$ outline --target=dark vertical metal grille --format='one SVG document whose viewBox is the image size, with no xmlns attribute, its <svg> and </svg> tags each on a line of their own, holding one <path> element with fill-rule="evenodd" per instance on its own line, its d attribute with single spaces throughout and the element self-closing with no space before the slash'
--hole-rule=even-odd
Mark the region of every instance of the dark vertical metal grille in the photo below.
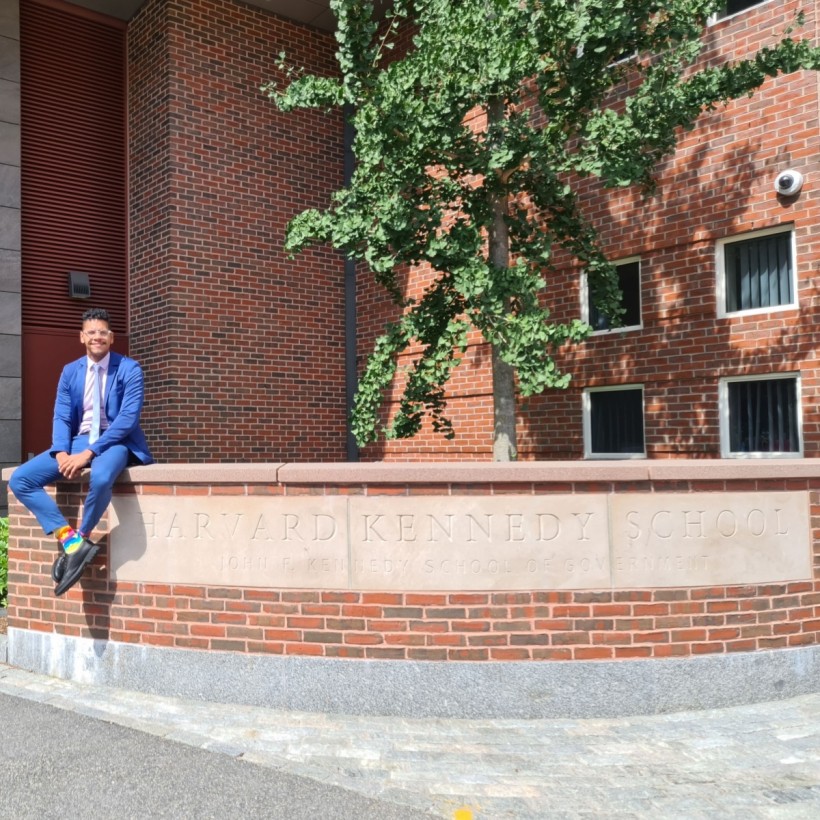
<svg viewBox="0 0 820 820">
<path fill-rule="evenodd" d="M 788 304 L 793 301 L 792 272 L 791 233 L 787 232 L 726 244 L 724 248 L 726 284 L 726 311 L 731 312 Z"/>
<path fill-rule="evenodd" d="M 591 451 L 598 454 L 615 453 L 631 454 L 644 452 L 644 430 L 642 389 L 631 388 L 622 390 L 594 391 L 590 393 L 590 411 Z"/>
<path fill-rule="evenodd" d="M 798 423 L 796 378 L 781 378 L 768 380 L 757 380 L 746 382 L 730 382 L 728 386 L 730 430 L 730 452 L 759 452 L 763 453 L 786 452 L 798 452 L 800 448 Z"/>
<path fill-rule="evenodd" d="M 78 327 L 80 314 L 91 305 L 108 308 L 115 328 L 124 333 L 127 327 L 127 260 L 125 30 L 121 25 L 25 0 L 20 0 L 21 36 L 22 282 L 22 316 L 24 328 Z M 68 277 L 70 270 L 89 273 L 92 299 L 85 301 L 68 298 Z"/>
</svg>

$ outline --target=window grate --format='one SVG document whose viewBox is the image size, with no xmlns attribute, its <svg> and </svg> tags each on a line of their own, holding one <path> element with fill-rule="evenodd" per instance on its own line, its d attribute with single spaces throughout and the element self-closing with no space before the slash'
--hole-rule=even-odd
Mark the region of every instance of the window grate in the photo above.
<svg viewBox="0 0 820 820">
<path fill-rule="evenodd" d="M 729 405 L 730 447 L 731 452 L 750 453 L 798 452 L 800 448 L 799 435 L 796 379 L 791 378 L 776 379 L 741 382 L 730 382 L 728 386 Z"/>
<path fill-rule="evenodd" d="M 793 302 L 791 232 L 783 232 L 726 244 L 724 248 L 726 287 L 726 311 L 731 312 L 758 309 L 788 304 Z"/>
<path fill-rule="evenodd" d="M 644 454 L 643 398 L 642 389 L 632 389 L 593 391 L 589 393 L 590 415 L 591 453 L 596 454 Z"/>
</svg>

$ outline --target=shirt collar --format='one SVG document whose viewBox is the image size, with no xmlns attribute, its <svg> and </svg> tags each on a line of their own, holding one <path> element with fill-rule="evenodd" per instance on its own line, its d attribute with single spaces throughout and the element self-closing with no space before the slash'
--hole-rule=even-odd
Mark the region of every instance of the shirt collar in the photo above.
<svg viewBox="0 0 820 820">
<path fill-rule="evenodd" d="M 108 368 L 110 359 L 110 351 L 103 359 L 98 362 L 101 368 L 101 373 L 107 373 Z M 87 357 L 87 370 L 90 370 L 95 363 L 90 357 Z"/>
</svg>

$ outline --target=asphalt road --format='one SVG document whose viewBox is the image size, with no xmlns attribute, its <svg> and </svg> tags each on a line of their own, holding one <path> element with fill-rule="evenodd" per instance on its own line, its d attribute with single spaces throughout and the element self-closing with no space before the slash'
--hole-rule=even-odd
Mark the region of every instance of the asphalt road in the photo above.
<svg viewBox="0 0 820 820">
<path fill-rule="evenodd" d="M 96 820 L 138 818 L 218 818 L 222 820 L 256 818 L 346 820 L 418 820 L 433 816 L 381 800 L 367 798 L 350 790 L 166 740 L 108 722 L 0 693 L 0 816 L 6 820 L 92 818 Z"/>
</svg>

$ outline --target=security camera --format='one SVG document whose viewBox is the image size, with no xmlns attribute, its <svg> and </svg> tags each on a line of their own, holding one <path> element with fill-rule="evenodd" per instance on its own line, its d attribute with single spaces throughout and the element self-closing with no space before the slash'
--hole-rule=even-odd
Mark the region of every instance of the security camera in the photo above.
<svg viewBox="0 0 820 820">
<path fill-rule="evenodd" d="M 793 170 L 786 170 L 777 174 L 774 184 L 774 188 L 777 193 L 786 196 L 791 196 L 796 194 L 801 190 L 803 183 L 803 176 L 800 172 Z"/>
</svg>

